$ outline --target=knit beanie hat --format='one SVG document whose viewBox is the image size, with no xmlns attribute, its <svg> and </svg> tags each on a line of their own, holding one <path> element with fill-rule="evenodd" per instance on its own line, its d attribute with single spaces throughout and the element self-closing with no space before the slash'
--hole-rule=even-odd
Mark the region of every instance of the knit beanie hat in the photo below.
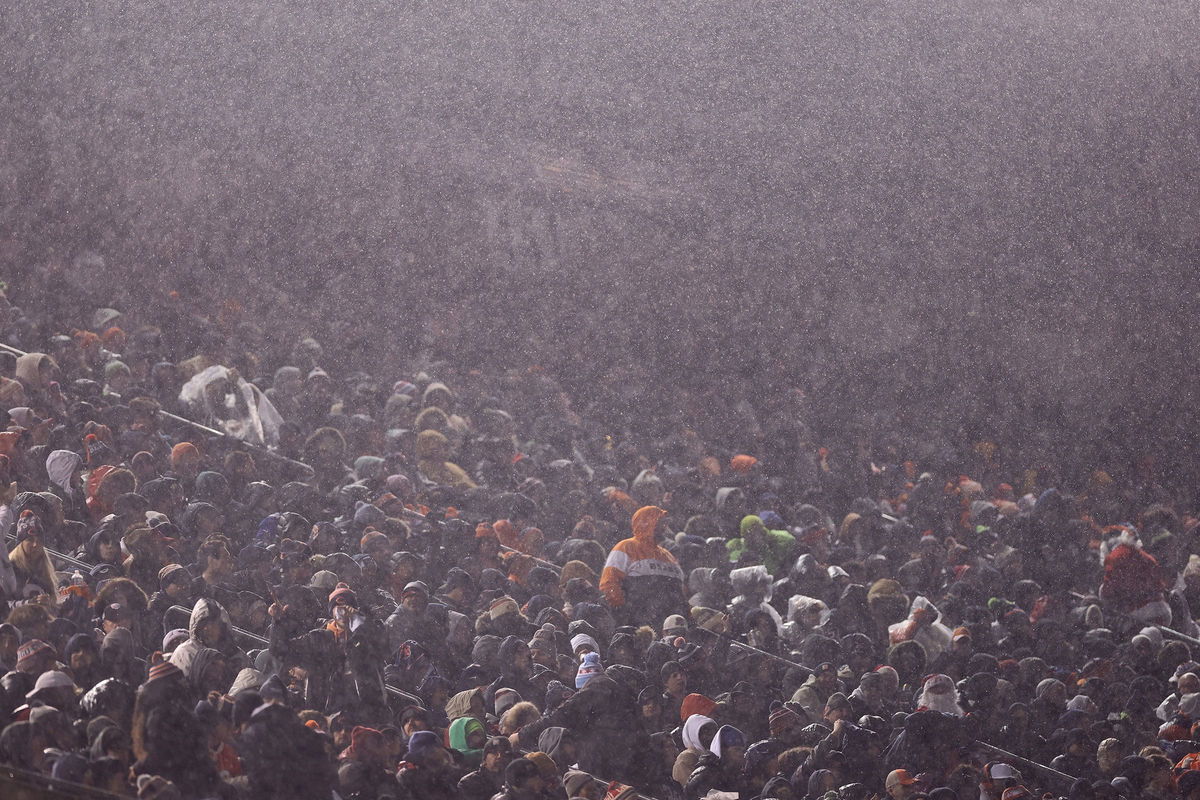
<svg viewBox="0 0 1200 800">
<path fill-rule="evenodd" d="M 36 639 L 33 639 L 21 644 L 17 649 L 17 661 L 16 665 L 18 669 L 31 660 L 39 655 L 47 652 L 51 653 L 55 652 L 53 647 L 44 641 Z"/>
<path fill-rule="evenodd" d="M 409 760 L 418 761 L 422 759 L 428 754 L 436 750 L 440 745 L 437 734 L 431 731 L 416 731 L 409 738 L 407 756 Z"/>
<path fill-rule="evenodd" d="M 578 669 L 575 682 L 576 689 L 582 689 L 587 683 L 591 679 L 602 673 L 603 669 L 601 664 L 599 655 L 596 653 L 586 653 L 583 658 Z"/>
<path fill-rule="evenodd" d="M 563 778 L 563 788 L 566 790 L 567 796 L 572 798 L 581 795 L 581 791 L 584 787 L 598 783 L 589 773 L 577 770 L 568 770 Z"/>
<path fill-rule="evenodd" d="M 685 696 L 681 704 L 681 721 L 686 721 L 688 717 L 694 714 L 699 714 L 703 716 L 711 716 L 713 711 L 717 708 L 717 703 L 706 696 L 698 693 L 692 693 Z"/>
<path fill-rule="evenodd" d="M 354 592 L 350 589 L 349 585 L 343 582 L 339 582 L 329 596 L 328 601 L 331 605 L 348 605 L 357 608 L 358 604 L 357 598 Z"/>
<path fill-rule="evenodd" d="M 150 667 L 148 675 L 147 683 L 174 676 L 181 676 L 183 673 L 179 668 L 169 661 L 163 661 Z"/>
<path fill-rule="evenodd" d="M 582 644 L 590 647 L 593 653 L 598 653 L 600 649 L 595 639 L 591 636 L 585 633 L 579 633 L 570 639 L 572 652 L 576 652 Z"/>
<path fill-rule="evenodd" d="M 769 721 L 769 729 L 772 736 L 776 736 L 793 724 L 801 724 L 803 721 L 797 713 L 786 707 L 782 706 L 770 714 Z"/>
</svg>

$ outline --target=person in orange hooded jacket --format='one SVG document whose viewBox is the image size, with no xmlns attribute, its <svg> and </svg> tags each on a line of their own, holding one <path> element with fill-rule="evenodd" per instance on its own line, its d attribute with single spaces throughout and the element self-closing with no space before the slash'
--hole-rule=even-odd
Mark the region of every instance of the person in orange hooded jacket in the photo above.
<svg viewBox="0 0 1200 800">
<path fill-rule="evenodd" d="M 616 615 L 628 623 L 658 625 L 664 618 L 681 610 L 684 605 L 684 576 L 674 556 L 659 544 L 657 538 L 666 510 L 656 506 L 644 506 L 633 513 L 631 523 L 633 536 L 617 543 L 610 552 L 601 575 L 599 587 Z"/>
</svg>

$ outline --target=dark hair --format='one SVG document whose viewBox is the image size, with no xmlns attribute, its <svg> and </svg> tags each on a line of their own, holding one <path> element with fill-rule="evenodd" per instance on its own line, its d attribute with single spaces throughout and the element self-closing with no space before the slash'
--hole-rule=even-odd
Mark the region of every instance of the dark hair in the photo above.
<svg viewBox="0 0 1200 800">
<path fill-rule="evenodd" d="M 507 752 L 511 753 L 513 749 L 510 740 L 504 737 L 490 737 L 484 745 L 483 751 L 485 755 L 489 753 L 500 752 Z"/>
<path fill-rule="evenodd" d="M 429 724 L 430 720 L 429 711 L 418 706 L 410 706 L 402 712 L 399 722 L 401 727 L 414 720 L 419 720 Z"/>
</svg>

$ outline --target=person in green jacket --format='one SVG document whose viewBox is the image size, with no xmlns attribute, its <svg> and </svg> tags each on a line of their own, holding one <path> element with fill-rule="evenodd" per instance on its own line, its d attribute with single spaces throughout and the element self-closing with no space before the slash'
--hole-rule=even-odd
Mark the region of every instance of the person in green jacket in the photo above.
<svg viewBox="0 0 1200 800">
<path fill-rule="evenodd" d="M 740 566 L 746 566 L 762 563 L 773 576 L 778 577 L 790 566 L 790 557 L 795 547 L 795 538 L 787 531 L 767 529 L 761 518 L 756 515 L 747 515 L 740 521 L 740 537 L 730 540 L 726 544 L 730 561 Z"/>
</svg>

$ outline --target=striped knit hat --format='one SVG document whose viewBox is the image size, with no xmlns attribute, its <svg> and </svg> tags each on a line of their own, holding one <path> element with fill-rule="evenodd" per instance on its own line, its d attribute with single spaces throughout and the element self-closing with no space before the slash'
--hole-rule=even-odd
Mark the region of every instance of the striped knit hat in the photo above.
<svg viewBox="0 0 1200 800">
<path fill-rule="evenodd" d="M 163 661 L 150 667 L 147 682 L 152 682 L 159 679 L 183 675 L 182 671 L 176 666 L 169 661 Z"/>
<path fill-rule="evenodd" d="M 595 653 L 585 653 L 578 669 L 575 683 L 577 689 L 582 689 L 589 680 L 599 675 L 603 672 L 603 668 L 601 664 L 599 655 Z"/>
<path fill-rule="evenodd" d="M 20 668 L 34 658 L 43 653 L 55 653 L 54 648 L 46 642 L 37 639 L 33 639 L 21 644 L 17 649 L 17 667 Z"/>
</svg>

